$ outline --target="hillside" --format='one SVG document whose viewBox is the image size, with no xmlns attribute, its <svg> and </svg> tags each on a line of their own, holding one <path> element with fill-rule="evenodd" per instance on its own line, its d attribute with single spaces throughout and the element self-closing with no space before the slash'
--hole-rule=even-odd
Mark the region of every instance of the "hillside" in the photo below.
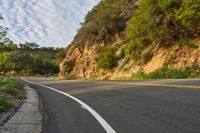
<svg viewBox="0 0 200 133">
<path fill-rule="evenodd" d="M 200 0 L 135 0 L 105 0 L 102 1 L 88 13 L 83 24 L 71 45 L 68 45 L 66 57 L 60 65 L 60 78 L 66 78 L 73 77 L 79 79 L 131 79 L 154 78 L 179 78 L 198 77 L 200 74 L 199 68 L 200 68 Z"/>
<path fill-rule="evenodd" d="M 59 67 L 58 66 L 59 62 L 56 57 L 56 50 L 55 50 L 51 48 L 30 48 L 32 47 L 25 48 L 19 47 L 16 45 L 17 47 L 14 48 L 9 45 L 5 45 L 4 43 L 4 47 L 0 48 L 0 76 L 3 75 L 14 75 L 27 76 L 31 76 L 38 75 L 36 76 L 43 75 L 50 75 L 57 74 L 59 69 L 58 70 Z M 14 46 L 15 44 L 11 45 Z M 27 44 L 22 44 L 25 45 Z"/>
</svg>

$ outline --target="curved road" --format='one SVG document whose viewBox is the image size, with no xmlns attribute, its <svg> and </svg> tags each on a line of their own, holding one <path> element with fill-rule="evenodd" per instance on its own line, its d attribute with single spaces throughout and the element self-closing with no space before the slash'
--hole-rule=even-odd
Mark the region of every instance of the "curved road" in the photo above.
<svg viewBox="0 0 200 133">
<path fill-rule="evenodd" d="M 107 133 L 105 132 L 113 133 L 117 132 L 118 133 L 200 133 L 200 79 L 186 80 L 159 80 L 137 81 L 64 81 L 54 80 L 50 78 L 26 78 L 24 82 L 26 84 L 37 90 L 42 102 L 43 108 L 43 133 Z"/>
</svg>

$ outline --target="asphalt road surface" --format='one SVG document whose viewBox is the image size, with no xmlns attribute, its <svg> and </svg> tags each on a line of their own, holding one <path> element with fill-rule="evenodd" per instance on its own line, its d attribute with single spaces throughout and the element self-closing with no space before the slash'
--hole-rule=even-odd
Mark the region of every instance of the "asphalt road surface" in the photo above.
<svg viewBox="0 0 200 133">
<path fill-rule="evenodd" d="M 105 133 L 107 132 L 112 133 L 118 132 L 116 133 L 200 133 L 200 79 L 182 80 L 159 80 L 137 81 L 60 81 L 49 78 L 24 78 L 29 81 L 24 81 L 24 83 L 29 85 L 33 88 L 36 89 L 41 99 L 43 107 L 43 126 L 42 133 Z"/>
</svg>

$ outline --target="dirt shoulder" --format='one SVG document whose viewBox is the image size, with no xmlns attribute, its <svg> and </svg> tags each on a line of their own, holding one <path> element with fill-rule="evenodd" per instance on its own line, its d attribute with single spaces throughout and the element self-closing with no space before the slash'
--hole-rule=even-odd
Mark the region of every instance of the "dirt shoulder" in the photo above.
<svg viewBox="0 0 200 133">
<path fill-rule="evenodd" d="M 25 86 L 25 88 L 27 92 L 27 98 L 22 105 L 14 115 L 2 126 L 0 126 L 0 133 L 29 133 L 27 132 L 36 133 L 40 133 L 42 129 L 42 116 L 40 112 L 39 105 L 39 99 L 37 93 L 31 88 L 27 86 Z"/>
<path fill-rule="evenodd" d="M 4 78 L 0 78 L 0 126 L 2 125 L 10 119 L 24 102 L 24 101 L 26 98 L 26 90 L 25 90 L 23 85 L 20 81 L 20 80 L 16 78 L 6 77 L 2 77 Z"/>
</svg>

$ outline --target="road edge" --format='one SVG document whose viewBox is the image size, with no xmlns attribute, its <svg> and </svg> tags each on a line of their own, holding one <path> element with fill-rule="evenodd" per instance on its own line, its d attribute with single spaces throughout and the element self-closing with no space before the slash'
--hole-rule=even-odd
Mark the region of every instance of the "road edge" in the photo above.
<svg viewBox="0 0 200 133">
<path fill-rule="evenodd" d="M 27 98 L 18 110 L 5 124 L 0 127 L 0 133 L 25 133 L 29 132 L 40 133 L 42 130 L 42 116 L 40 110 L 40 104 L 39 97 L 36 91 L 28 86 L 26 84 L 25 88 L 27 92 Z"/>
<path fill-rule="evenodd" d="M 66 96 L 70 98 L 76 102 L 80 104 L 81 107 L 85 107 L 83 108 L 88 111 L 99 123 L 104 129 L 107 133 L 116 133 L 116 131 L 101 117 L 103 116 L 101 116 L 93 109 L 88 105 L 79 99 L 71 95 L 64 92 L 60 91 L 56 89 L 42 84 L 30 81 L 24 78 L 21 78 L 22 80 L 27 82 L 33 84 L 49 89 L 53 91 L 61 94 Z"/>
</svg>

